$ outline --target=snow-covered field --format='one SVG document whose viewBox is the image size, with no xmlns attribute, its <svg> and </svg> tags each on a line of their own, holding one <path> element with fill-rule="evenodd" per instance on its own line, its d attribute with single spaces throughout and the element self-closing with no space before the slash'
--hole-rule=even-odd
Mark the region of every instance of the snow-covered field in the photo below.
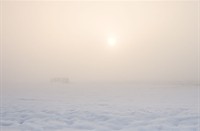
<svg viewBox="0 0 200 131">
<path fill-rule="evenodd" d="M 55 84 L 51 84 L 47 85 L 43 84 L 21 86 L 17 84 L 15 88 L 7 86 L 3 88 L 1 94 L 1 121 L 0 123 L 1 131 L 200 131 L 200 127 L 199 122 L 200 118 L 199 109 L 199 87 L 190 85 L 145 85 L 123 84 L 67 84 L 63 85 Z"/>
</svg>

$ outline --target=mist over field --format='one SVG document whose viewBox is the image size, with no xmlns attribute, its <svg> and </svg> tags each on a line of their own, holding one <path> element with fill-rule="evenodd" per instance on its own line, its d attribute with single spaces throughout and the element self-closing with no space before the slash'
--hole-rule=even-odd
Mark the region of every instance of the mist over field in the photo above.
<svg viewBox="0 0 200 131">
<path fill-rule="evenodd" d="M 199 76 L 200 72 L 199 67 L 199 11 L 199 1 L 154 1 L 150 0 L 144 1 L 64 1 L 50 1 L 42 0 L 34 1 L 4 0 L 1 3 L 1 64 L 1 79 L 0 130 L 3 131 L 200 131 L 200 97 Z"/>
</svg>

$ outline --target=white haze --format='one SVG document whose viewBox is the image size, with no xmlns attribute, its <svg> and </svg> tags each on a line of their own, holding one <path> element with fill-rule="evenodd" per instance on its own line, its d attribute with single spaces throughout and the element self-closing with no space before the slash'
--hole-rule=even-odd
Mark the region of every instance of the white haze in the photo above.
<svg viewBox="0 0 200 131">
<path fill-rule="evenodd" d="M 184 2 L 177 1 L 175 2 L 155 2 L 116 2 L 112 1 L 108 2 L 78 2 L 62 1 L 58 2 L 54 1 L 2 1 L 1 17 L 2 25 L 1 29 L 2 31 L 2 50 L 2 74 L 4 83 L 21 82 L 47 82 L 51 79 L 57 77 L 69 78 L 73 82 L 126 82 L 145 81 L 156 82 L 160 81 L 165 82 L 167 81 L 198 82 L 198 50 L 199 52 L 198 33 L 199 29 L 198 24 L 198 1 Z M 114 37 L 116 42 L 115 46 L 110 47 L 107 42 L 110 37 Z"/>
</svg>

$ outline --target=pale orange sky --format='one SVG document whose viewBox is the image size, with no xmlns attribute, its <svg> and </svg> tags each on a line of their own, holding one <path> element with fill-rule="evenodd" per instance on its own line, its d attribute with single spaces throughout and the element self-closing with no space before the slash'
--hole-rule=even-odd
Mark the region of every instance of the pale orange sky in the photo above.
<svg viewBox="0 0 200 131">
<path fill-rule="evenodd" d="M 8 82 L 18 82 L 33 81 L 31 82 L 46 81 L 55 77 L 67 77 L 72 81 L 78 82 L 87 81 L 87 82 L 94 81 L 151 81 L 197 81 L 199 72 L 198 67 L 198 33 L 199 29 L 198 24 L 198 1 L 185 2 L 181 1 L 172 2 L 168 1 L 164 2 L 153 1 L 145 2 L 146 1 L 138 2 L 116 2 L 112 1 L 108 2 L 78 2 L 62 1 L 58 2 L 54 1 L 39 1 L 35 2 L 31 1 L 27 2 L 23 1 L 2 1 L 2 51 L 3 81 Z M 110 46 L 108 42 L 110 39 L 114 39 L 114 45 Z"/>
</svg>

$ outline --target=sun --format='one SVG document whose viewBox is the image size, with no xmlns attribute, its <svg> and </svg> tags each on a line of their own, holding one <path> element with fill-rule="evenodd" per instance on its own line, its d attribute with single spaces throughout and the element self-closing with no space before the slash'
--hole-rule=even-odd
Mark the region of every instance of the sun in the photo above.
<svg viewBox="0 0 200 131">
<path fill-rule="evenodd" d="M 107 44 L 111 47 L 115 46 L 116 44 L 116 38 L 112 37 L 109 37 L 107 40 Z"/>
</svg>

